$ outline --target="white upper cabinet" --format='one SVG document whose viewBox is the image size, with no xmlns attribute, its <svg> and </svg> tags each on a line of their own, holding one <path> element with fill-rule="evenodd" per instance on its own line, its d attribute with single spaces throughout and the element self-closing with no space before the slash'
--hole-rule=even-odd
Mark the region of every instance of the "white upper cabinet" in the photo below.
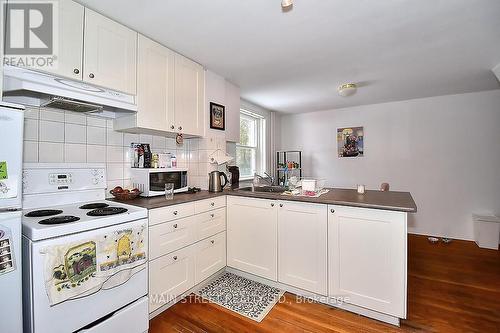
<svg viewBox="0 0 500 333">
<path fill-rule="evenodd" d="M 314 204 L 283 201 L 279 203 L 278 214 L 278 281 L 298 288 L 326 296 L 327 290 L 327 206 L 322 204 Z"/>
<path fill-rule="evenodd" d="M 226 80 L 225 89 L 226 111 L 226 141 L 235 142 L 240 142 L 240 88 L 237 86 Z"/>
<path fill-rule="evenodd" d="M 277 281 L 277 203 L 272 200 L 259 199 L 229 196 L 227 199 L 227 265 L 234 268 L 271 280 Z"/>
<path fill-rule="evenodd" d="M 174 53 L 167 48 L 139 34 L 138 45 L 138 60 L 137 73 L 138 77 L 137 92 L 138 113 L 137 114 L 137 127 L 150 129 L 164 131 L 174 126 Z"/>
<path fill-rule="evenodd" d="M 84 10 L 84 6 L 70 0 L 59 0 L 54 2 L 57 7 L 57 27 L 57 42 L 55 42 L 56 47 L 54 50 L 54 54 L 57 58 L 53 66 L 46 66 L 36 69 L 47 72 L 73 79 L 82 80 L 83 66 Z M 40 1 L 29 0 L 25 2 L 32 2 L 36 3 Z"/>
<path fill-rule="evenodd" d="M 202 66 L 178 54 L 175 54 L 175 70 L 174 89 L 175 93 L 174 104 L 174 131 L 191 135 L 202 135 L 202 131 L 204 110 L 204 88 L 205 90 L 204 70 Z"/>
<path fill-rule="evenodd" d="M 85 22 L 83 80 L 93 84 L 99 85 L 127 93 L 136 95 L 136 68 L 137 32 L 126 27 L 87 8 L 85 10 Z"/>
<path fill-rule="evenodd" d="M 82 68 L 84 25 L 84 7 L 76 2 L 69 0 L 59 0 L 58 5 L 59 17 L 58 28 L 58 41 L 57 66 L 54 68 L 47 67 L 48 71 L 58 75 L 78 80 L 82 79 Z"/>
<path fill-rule="evenodd" d="M 339 206 L 329 206 L 328 228 L 329 268 L 329 295 L 333 297 L 340 296 L 347 296 L 346 302 L 386 314 L 401 318 L 406 318 L 406 213 L 381 210 Z"/>
</svg>

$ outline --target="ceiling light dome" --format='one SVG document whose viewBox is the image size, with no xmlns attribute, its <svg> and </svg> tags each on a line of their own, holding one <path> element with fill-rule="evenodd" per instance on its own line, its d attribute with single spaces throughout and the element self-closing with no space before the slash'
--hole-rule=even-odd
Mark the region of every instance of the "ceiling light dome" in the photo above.
<svg viewBox="0 0 500 333">
<path fill-rule="evenodd" d="M 338 92 L 340 96 L 345 97 L 350 96 L 356 93 L 357 89 L 357 85 L 354 83 L 345 83 L 347 84 L 343 84 L 338 87 Z"/>
<path fill-rule="evenodd" d="M 282 8 L 286 8 L 292 6 L 293 4 L 293 0 L 282 0 L 281 4 Z"/>
</svg>

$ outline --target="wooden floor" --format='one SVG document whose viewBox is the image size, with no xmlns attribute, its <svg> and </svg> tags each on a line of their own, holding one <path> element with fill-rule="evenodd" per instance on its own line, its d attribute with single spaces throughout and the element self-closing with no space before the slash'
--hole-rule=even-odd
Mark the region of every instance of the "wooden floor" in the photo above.
<svg viewBox="0 0 500 333">
<path fill-rule="evenodd" d="M 409 240 L 408 298 L 408 317 L 399 328 L 321 304 L 297 304 L 293 294 L 286 294 L 286 302 L 277 304 L 260 324 L 213 304 L 186 302 L 177 304 L 150 321 L 150 333 L 169 332 L 399 332 L 479 332 L 483 333 L 500 332 L 500 251 L 479 249 L 473 242 L 455 241 L 450 244 L 430 245 L 425 237 L 410 235 Z"/>
</svg>

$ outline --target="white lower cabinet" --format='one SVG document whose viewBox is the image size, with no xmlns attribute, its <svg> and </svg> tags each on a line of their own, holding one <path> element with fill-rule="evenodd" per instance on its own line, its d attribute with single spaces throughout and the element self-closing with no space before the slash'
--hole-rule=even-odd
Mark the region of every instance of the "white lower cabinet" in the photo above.
<svg viewBox="0 0 500 333">
<path fill-rule="evenodd" d="M 226 236 L 224 231 L 212 237 L 210 237 L 195 244 L 195 283 L 197 284 L 203 281 L 226 266 Z"/>
<path fill-rule="evenodd" d="M 196 219 L 195 215 L 190 217 L 184 218 L 155 225 L 149 228 L 149 234 L 150 258 L 154 259 L 180 248 L 186 246 L 195 242 L 196 223 Z"/>
<path fill-rule="evenodd" d="M 149 294 L 150 304 L 149 309 L 150 313 L 169 303 L 226 266 L 226 217 L 225 196 L 211 200 L 205 200 L 155 209 L 149 211 L 149 255 L 150 259 L 149 266 Z M 200 212 L 195 214 L 195 205 Z"/>
<path fill-rule="evenodd" d="M 406 213 L 391 211 L 340 206 L 329 206 L 328 228 L 329 246 L 329 295 L 333 297 L 343 296 L 348 298 L 345 302 L 389 315 L 401 318 L 406 318 L 406 227 Z"/>
<path fill-rule="evenodd" d="M 277 203 L 273 200 L 227 196 L 227 265 L 234 268 L 277 282 Z"/>
<path fill-rule="evenodd" d="M 153 260 L 149 264 L 149 292 L 150 306 L 149 311 L 151 312 L 173 300 L 191 288 L 195 285 L 195 246 L 192 245 Z"/>
<path fill-rule="evenodd" d="M 278 210 L 278 281 L 289 285 L 298 288 L 326 296 L 327 294 L 327 206 L 322 204 L 298 203 L 294 202 L 280 202 Z"/>
<path fill-rule="evenodd" d="M 218 209 L 198 214 L 197 216 L 196 229 L 197 227 L 196 234 L 197 239 L 203 239 L 210 236 L 218 233 L 226 229 L 226 208 L 220 208 Z"/>
</svg>

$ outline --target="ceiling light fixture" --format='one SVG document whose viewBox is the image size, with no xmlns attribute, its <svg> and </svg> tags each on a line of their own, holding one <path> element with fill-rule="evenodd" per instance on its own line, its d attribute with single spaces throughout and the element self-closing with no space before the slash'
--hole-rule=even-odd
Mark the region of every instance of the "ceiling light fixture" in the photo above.
<svg viewBox="0 0 500 333">
<path fill-rule="evenodd" d="M 356 93 L 357 89 L 357 85 L 354 83 L 345 83 L 347 84 L 343 84 L 338 87 L 338 91 L 339 95 L 343 97 L 347 97 L 352 95 Z"/>
<path fill-rule="evenodd" d="M 293 6 L 293 0 L 282 0 L 281 4 L 282 8 L 286 9 L 287 8 L 291 6 Z"/>
</svg>

